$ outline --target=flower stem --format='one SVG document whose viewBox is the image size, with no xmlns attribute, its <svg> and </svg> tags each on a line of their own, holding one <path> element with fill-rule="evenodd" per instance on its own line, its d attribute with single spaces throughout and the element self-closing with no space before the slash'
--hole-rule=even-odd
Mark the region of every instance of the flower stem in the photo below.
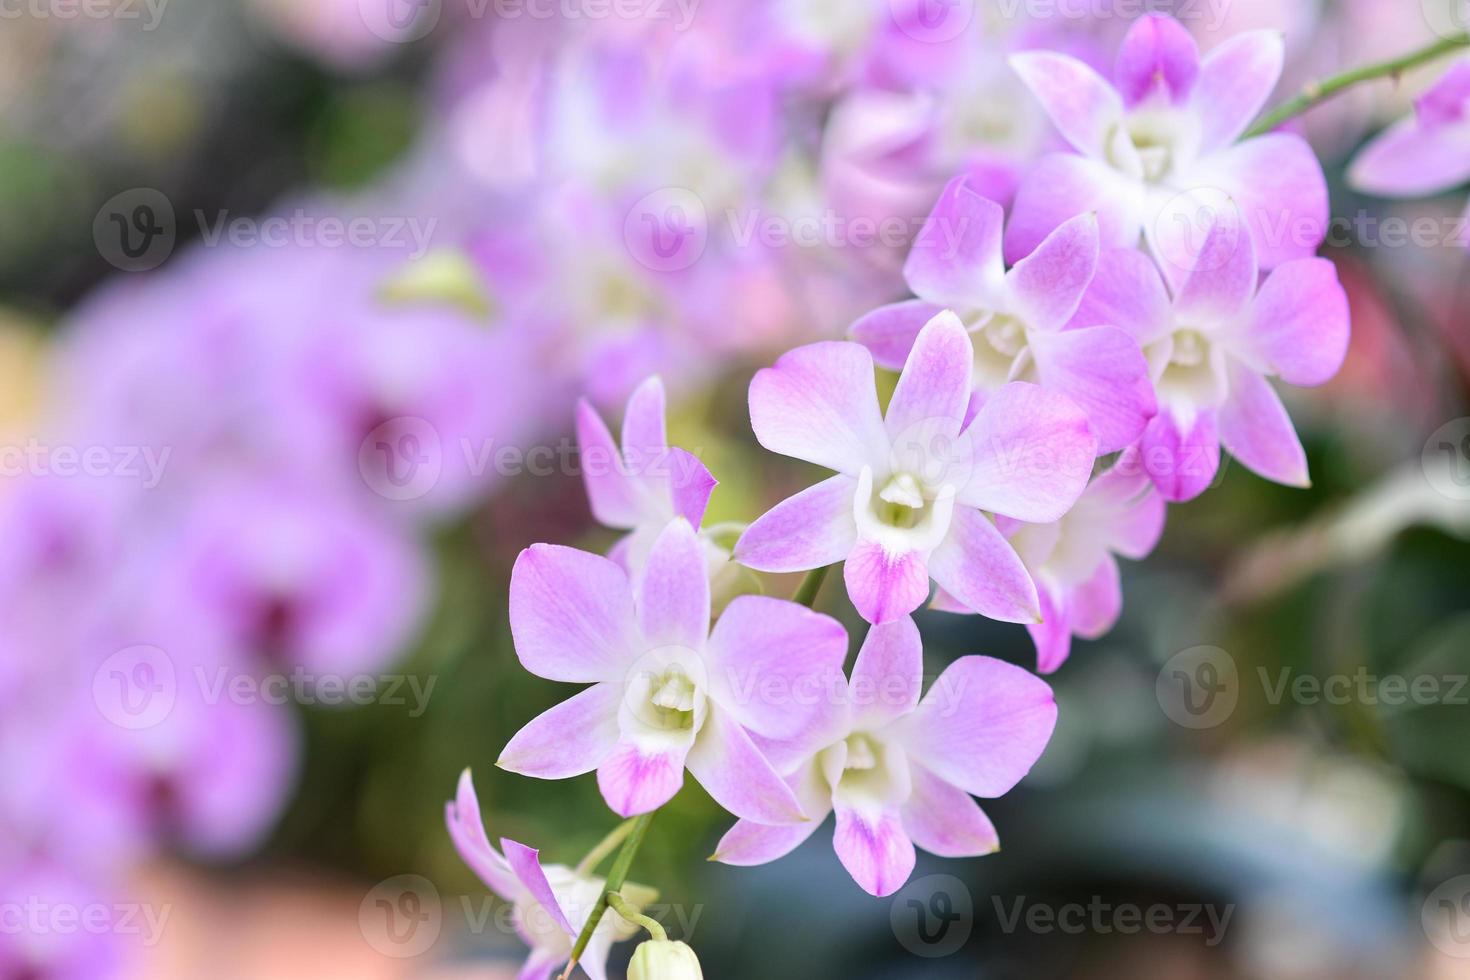
<svg viewBox="0 0 1470 980">
<path fill-rule="evenodd" d="M 667 933 L 659 922 L 650 917 L 643 915 L 617 892 L 608 892 L 606 896 L 609 906 L 628 923 L 644 928 L 655 941 L 667 941 Z"/>
<path fill-rule="evenodd" d="M 631 819 L 624 821 L 600 841 L 577 866 L 576 870 L 579 875 L 591 875 L 602 863 L 625 839 L 631 831 L 635 820 Z"/>
<path fill-rule="evenodd" d="M 1305 86 L 1301 93 L 1276 108 L 1247 131 L 1244 138 L 1259 136 L 1272 131 L 1282 123 L 1301 114 L 1341 92 L 1360 83 L 1386 77 L 1396 77 L 1406 71 L 1431 62 L 1470 45 L 1470 32 L 1461 32 L 1412 53 L 1393 59 L 1360 67 Z"/>
<path fill-rule="evenodd" d="M 824 566 L 807 572 L 792 601 L 812 609 L 828 572 L 832 566 Z"/>
<path fill-rule="evenodd" d="M 615 858 L 606 881 L 604 893 L 600 896 L 575 943 L 568 963 L 558 980 L 568 980 L 608 907 L 610 894 L 617 892 L 622 888 L 637 852 L 641 846 L 653 814 L 648 812 L 629 821 L 629 830 L 620 850 Z"/>
</svg>

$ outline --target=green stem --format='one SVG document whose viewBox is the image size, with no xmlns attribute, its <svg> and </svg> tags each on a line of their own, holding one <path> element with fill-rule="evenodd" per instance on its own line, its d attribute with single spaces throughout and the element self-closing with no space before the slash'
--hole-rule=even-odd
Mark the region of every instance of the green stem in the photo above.
<svg viewBox="0 0 1470 980">
<path fill-rule="evenodd" d="M 642 914 L 630 904 L 617 892 L 609 892 L 606 896 L 609 906 L 628 923 L 641 927 L 647 931 L 653 940 L 662 942 L 667 940 L 667 933 L 658 921 Z"/>
<path fill-rule="evenodd" d="M 1386 77 L 1395 77 L 1409 70 L 1431 62 L 1470 45 L 1470 32 L 1462 32 L 1412 53 L 1393 59 L 1357 68 L 1305 86 L 1300 94 L 1279 106 L 1262 119 L 1246 133 L 1244 138 L 1259 136 L 1272 131 L 1282 123 L 1310 109 L 1343 91 L 1360 83 Z"/>
<path fill-rule="evenodd" d="M 597 844 L 577 866 L 576 870 L 579 875 L 591 875 L 602 863 L 626 838 L 633 828 L 634 820 L 629 818 L 620 824 Z"/>
<path fill-rule="evenodd" d="M 832 566 L 825 566 L 809 571 L 802 581 L 792 601 L 812 609 L 828 572 Z"/>
<path fill-rule="evenodd" d="M 575 943 L 567 966 L 560 976 L 560 980 L 568 980 L 601 920 L 609 905 L 608 896 L 622 888 L 635 856 L 643 841 L 653 814 L 647 813 L 634 818 L 629 822 L 631 826 L 620 850 L 615 858 L 606 880 L 604 893 L 600 896 Z"/>
</svg>

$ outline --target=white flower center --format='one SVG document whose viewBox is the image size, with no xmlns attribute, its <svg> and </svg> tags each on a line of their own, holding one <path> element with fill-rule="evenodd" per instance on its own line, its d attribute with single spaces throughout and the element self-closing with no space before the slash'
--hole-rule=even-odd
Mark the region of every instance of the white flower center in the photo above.
<svg viewBox="0 0 1470 980">
<path fill-rule="evenodd" d="M 1205 331 L 1189 327 L 1183 327 L 1146 347 L 1145 352 L 1160 398 L 1175 406 L 1187 404 L 1199 407 L 1215 407 L 1223 402 L 1227 392 L 1223 352 Z"/>
<path fill-rule="evenodd" d="M 857 731 L 826 749 L 819 755 L 819 765 L 832 790 L 835 799 L 866 812 L 874 812 L 902 804 L 911 794 L 911 781 L 907 759 L 902 749 L 889 743 L 877 734 Z"/>
<path fill-rule="evenodd" d="M 1188 118 L 1173 108 L 1156 108 L 1132 111 L 1108 136 L 1104 149 L 1107 162 L 1118 170 L 1149 183 L 1163 183 L 1180 171 L 1184 159 L 1193 155 L 1192 127 Z"/>
</svg>

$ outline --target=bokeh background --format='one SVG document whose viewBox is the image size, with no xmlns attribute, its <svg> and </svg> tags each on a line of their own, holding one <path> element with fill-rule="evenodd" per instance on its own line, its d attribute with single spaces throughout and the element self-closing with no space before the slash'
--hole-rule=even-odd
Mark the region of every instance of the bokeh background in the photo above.
<svg viewBox="0 0 1470 980">
<path fill-rule="evenodd" d="M 1105 66 L 1128 23 L 1146 9 L 1174 10 L 1206 48 L 1245 28 L 1282 29 L 1290 56 L 1281 96 L 1312 77 L 1417 48 L 1465 22 L 1449 0 L 1057 0 L 16 0 L 0 4 L 0 961 L 2 978 L 513 977 L 523 951 L 495 902 L 449 847 L 442 812 L 462 768 L 473 766 L 490 829 L 572 864 L 614 824 L 590 779 L 537 783 L 492 767 L 508 736 L 567 692 L 518 669 L 505 620 L 507 572 L 518 550 L 538 540 L 606 548 L 585 504 L 570 430 L 579 395 L 616 417 L 631 386 L 656 371 L 671 391 L 671 441 L 697 453 L 720 480 L 709 520 L 745 522 L 811 479 L 753 444 L 743 397 L 752 370 L 801 341 L 840 337 L 858 313 L 904 294 L 898 265 L 943 181 L 964 171 L 1000 201 L 1056 137 L 1004 64 L 1008 51 L 1053 46 Z M 922 860 L 908 890 L 878 901 L 852 885 L 820 833 L 788 860 L 755 870 L 705 862 L 727 821 L 693 784 L 659 816 L 633 876 L 662 889 L 665 920 L 699 950 L 708 977 L 1452 978 L 1470 976 L 1470 264 L 1459 196 L 1403 204 L 1362 197 L 1343 185 L 1344 163 L 1437 76 L 1435 67 L 1353 91 L 1299 123 L 1324 160 L 1337 221 L 1326 245 L 1353 302 L 1348 365 L 1326 388 L 1287 395 L 1311 459 L 1312 489 L 1278 488 L 1231 464 L 1199 501 L 1173 508 L 1160 550 L 1126 570 L 1124 621 L 1053 676 L 1062 714 L 1054 744 L 1022 789 L 991 807 L 1005 850 L 981 861 Z M 975 651 L 1033 665 L 1022 628 L 929 613 L 922 622 L 933 667 Z M 839 588 L 821 606 L 856 627 Z"/>
</svg>

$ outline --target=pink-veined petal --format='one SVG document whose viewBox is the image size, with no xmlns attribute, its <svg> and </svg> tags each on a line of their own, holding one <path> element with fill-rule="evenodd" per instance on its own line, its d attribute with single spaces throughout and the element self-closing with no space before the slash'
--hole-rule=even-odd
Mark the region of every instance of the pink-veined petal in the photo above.
<svg viewBox="0 0 1470 980">
<path fill-rule="evenodd" d="M 618 679 L 639 651 L 631 588 L 626 573 L 607 558 L 566 547 L 538 543 L 522 551 L 512 570 L 509 600 L 509 616 L 517 656 L 528 671 L 549 680 L 584 683 Z"/>
<path fill-rule="evenodd" d="M 1088 483 L 1096 455 L 1097 442 L 1084 411 L 1065 396 L 1031 384 L 1016 382 L 1005 385 L 989 398 L 966 433 L 972 464 L 967 485 L 960 491 L 956 503 L 1032 523 L 1048 523 L 1058 519 L 1069 510 Z"/>
<path fill-rule="evenodd" d="M 667 448 L 665 424 L 665 392 L 661 379 L 654 375 L 642 382 L 629 397 L 622 426 L 622 448 L 633 460 L 655 460 L 662 456 Z"/>
<path fill-rule="evenodd" d="M 520 891 L 518 882 L 505 859 L 489 842 L 484 826 L 470 770 L 465 768 L 459 779 L 455 801 L 446 802 L 446 821 L 451 838 L 462 859 L 492 891 L 504 901 L 511 902 L 516 900 Z"/>
<path fill-rule="evenodd" d="M 1243 341 L 1250 358 L 1295 386 L 1313 386 L 1323 384 L 1337 373 L 1347 353 L 1350 331 L 1350 307 L 1333 262 L 1315 257 L 1282 265 L 1262 284 L 1246 323 Z"/>
<path fill-rule="evenodd" d="M 1066 396 L 1084 411 L 1097 441 L 1098 453 L 1113 453 L 1135 443 L 1158 408 L 1146 361 L 1138 343 L 1123 330 L 1110 326 L 1094 326 L 1032 336 L 1030 346 L 1041 386 Z"/>
<path fill-rule="evenodd" d="M 1246 308 L 1254 294 L 1259 279 L 1254 244 L 1239 212 L 1234 208 L 1227 207 L 1217 212 L 1197 251 L 1187 256 L 1180 256 L 1164 268 L 1188 268 L 1188 273 L 1180 278 L 1182 284 L 1175 301 L 1175 321 L 1199 327 L 1227 323 L 1238 318 Z"/>
<path fill-rule="evenodd" d="M 523 964 L 516 976 L 516 980 L 549 980 L 556 969 L 567 959 L 563 956 L 559 956 L 540 949 L 533 949 Z"/>
<path fill-rule="evenodd" d="M 1100 241 L 1103 248 L 1136 248 L 1142 231 L 1141 192 L 1134 183 L 1104 162 L 1067 153 L 1053 153 L 1043 157 L 1029 168 L 1018 189 L 1006 230 L 1004 252 L 1007 261 L 1017 262 L 1034 252 L 1049 234 L 1077 215 L 1095 213 L 1098 217 Z"/>
<path fill-rule="evenodd" d="M 956 177 L 946 185 L 913 245 L 904 267 L 905 280 L 916 296 L 923 300 L 943 306 L 985 306 L 995 302 L 1005 270 L 1002 255 L 1004 212 L 1001 206 L 983 197 L 968 187 L 964 177 Z"/>
<path fill-rule="evenodd" d="M 623 689 L 617 684 L 603 681 L 540 714 L 513 736 L 496 763 L 501 768 L 534 778 L 559 779 L 574 777 L 595 770 L 616 747 L 620 737 L 618 714 Z"/>
<path fill-rule="evenodd" d="M 902 825 L 916 846 L 936 856 L 951 858 L 973 857 L 993 853 L 999 849 L 999 840 L 994 826 L 975 800 L 963 791 L 949 784 L 919 765 L 911 765 L 912 795 L 901 811 Z"/>
<path fill-rule="evenodd" d="M 871 895 L 885 897 L 894 893 L 908 880 L 916 862 L 914 846 L 905 830 L 898 810 L 890 809 L 870 814 L 840 804 L 836 809 L 836 824 L 833 841 L 834 849 L 840 861 L 856 883 Z"/>
<path fill-rule="evenodd" d="M 749 403 L 752 427 L 760 444 L 770 451 L 808 461 L 854 477 L 863 467 L 884 461 L 888 446 L 877 397 L 872 357 L 862 345 L 845 342 L 822 342 L 795 349 L 782 356 L 773 367 L 759 370 L 750 384 Z"/>
<path fill-rule="evenodd" d="M 1284 41 L 1279 31 L 1259 30 L 1237 35 L 1221 43 L 1205 55 L 1194 91 L 1194 107 L 1202 129 L 1202 152 L 1208 152 L 1232 144 L 1243 133 L 1265 104 L 1279 80 L 1284 62 Z"/>
<path fill-rule="evenodd" d="M 1230 365 L 1230 396 L 1219 411 L 1218 424 L 1221 443 L 1236 459 L 1261 476 L 1289 486 L 1306 487 L 1310 485 L 1306 457 L 1287 412 L 1267 380 L 1238 361 Z"/>
<path fill-rule="evenodd" d="M 653 811 L 672 799 L 683 785 L 685 758 L 689 751 L 686 747 L 663 744 L 657 745 L 644 745 L 635 740 L 625 738 L 597 769 L 597 781 L 604 799 L 612 810 L 625 818 Z"/>
<path fill-rule="evenodd" d="M 965 656 L 953 663 L 935 682 L 905 726 L 905 743 L 912 759 L 945 781 L 974 796 L 997 797 L 1009 791 L 1033 766 L 1050 740 L 1058 713 L 1050 686 L 1026 670 L 991 657 Z"/>
<path fill-rule="evenodd" d="M 1328 217 L 1328 191 L 1322 168 L 1313 150 L 1301 137 L 1287 133 L 1272 133 L 1229 147 L 1201 159 L 1189 175 L 1190 186 L 1216 188 L 1235 202 L 1251 231 L 1260 269 L 1272 269 L 1288 261 L 1313 255 L 1326 237 Z"/>
<path fill-rule="evenodd" d="M 734 549 L 734 560 L 755 570 L 776 573 L 808 570 L 833 564 L 846 558 L 856 544 L 858 534 L 853 509 L 858 480 L 838 474 L 789 498 L 760 517 L 743 532 Z"/>
<path fill-rule="evenodd" d="M 871 627 L 859 651 L 848 686 L 848 696 L 852 709 L 852 728 L 865 730 L 876 730 L 909 713 L 918 703 L 922 692 L 923 674 L 923 654 L 920 633 L 912 618 L 905 616 L 885 624 Z"/>
<path fill-rule="evenodd" d="M 648 509 L 646 499 L 642 492 L 624 472 L 620 462 L 620 452 L 605 423 L 590 403 L 584 399 L 578 403 L 576 425 L 581 467 L 592 513 L 598 522 L 608 527 L 631 529 L 639 524 Z"/>
<path fill-rule="evenodd" d="M 787 780 L 809 820 L 800 824 L 766 825 L 747 820 L 740 820 L 721 838 L 711 859 L 728 865 L 746 867 L 762 865 L 786 856 L 811 836 L 820 826 L 832 809 L 830 792 L 816 762 L 812 760 L 805 764 Z"/>
<path fill-rule="evenodd" d="M 1096 214 L 1089 213 L 1070 218 L 1046 237 L 1034 252 L 1018 262 L 1006 278 L 1015 311 L 1031 329 L 1045 331 L 1060 329 L 1076 312 L 1085 292 L 1096 272 L 1100 252 L 1099 225 Z"/>
<path fill-rule="evenodd" d="M 503 838 L 501 843 L 509 866 L 520 882 L 553 923 L 571 937 L 575 937 L 577 932 L 568 920 L 539 862 L 539 852 L 513 840 Z"/>
<path fill-rule="evenodd" d="M 1166 15 L 1148 14 L 1135 21 L 1121 43 L 1114 70 L 1115 83 L 1127 106 L 1132 107 L 1158 94 L 1177 106 L 1192 94 L 1200 69 L 1199 51 L 1194 39 L 1177 20 Z"/>
<path fill-rule="evenodd" d="M 1396 123 L 1366 146 L 1354 159 L 1350 167 L 1348 178 L 1351 185 L 1361 191 L 1387 197 L 1402 198 L 1431 196 L 1470 181 L 1470 124 L 1461 123 L 1442 126 L 1426 126 L 1418 117 L 1410 117 Z"/>
<path fill-rule="evenodd" d="M 1086 64 L 1067 55 L 1048 51 L 1028 51 L 1012 55 L 1008 61 L 1038 100 L 1063 137 L 1080 153 L 1094 158 L 1103 156 L 1107 137 L 1123 119 L 1123 102 L 1116 90 L 1100 75 Z"/>
<path fill-rule="evenodd" d="M 690 524 L 682 518 L 675 518 L 661 533 L 650 551 L 639 585 L 637 612 L 642 634 L 649 647 L 678 646 L 697 651 L 703 649 L 709 629 L 711 610 L 711 595 L 703 547 Z"/>
<path fill-rule="evenodd" d="M 1037 588 L 1041 609 L 1041 622 L 1026 625 L 1037 652 L 1037 673 L 1042 674 L 1054 673 L 1070 656 L 1072 634 L 1068 598 L 1064 590 L 1040 582 Z"/>
<path fill-rule="evenodd" d="M 881 307 L 865 315 L 853 324 L 849 332 L 850 339 L 868 348 L 878 366 L 891 371 L 901 371 L 922 327 L 945 308 L 923 300 L 909 300 Z"/>
<path fill-rule="evenodd" d="M 1140 344 L 1145 344 L 1169 332 L 1173 324 L 1171 300 L 1157 266 L 1149 256 L 1135 248 L 1103 250 L 1096 273 L 1071 321 L 1070 327 L 1112 326 L 1122 330 Z"/>
<path fill-rule="evenodd" d="M 1140 443 L 1142 465 L 1166 501 L 1177 503 L 1193 499 L 1203 492 L 1215 478 L 1219 467 L 1219 442 L 1214 409 L 1195 412 L 1192 419 L 1180 420 L 1171 410 L 1163 409 L 1151 420 Z"/>
<path fill-rule="evenodd" d="M 675 513 L 689 522 L 691 526 L 698 528 L 702 522 L 711 495 L 718 482 L 699 458 L 681 448 L 672 448 L 669 454 L 669 464 L 672 468 L 672 490 Z"/>
<path fill-rule="evenodd" d="M 860 615 L 870 623 L 881 624 L 911 613 L 923 603 L 929 592 L 929 577 L 924 557 L 916 552 L 891 553 L 880 543 L 873 541 L 860 541 L 850 553 L 844 565 L 844 578 L 850 598 Z"/>
<path fill-rule="evenodd" d="M 1035 584 L 1015 550 L 983 513 L 971 508 L 956 508 L 948 537 L 930 557 L 928 569 L 938 584 L 966 609 L 1000 621 L 1024 623 L 1036 622 L 1040 614 Z"/>
<path fill-rule="evenodd" d="M 744 728 L 720 707 L 712 705 L 687 759 L 688 770 L 717 803 L 735 816 L 766 824 L 788 824 L 805 822 L 805 816 L 794 793 L 757 748 Z"/>
<path fill-rule="evenodd" d="M 951 439 L 958 435 L 972 389 L 974 354 L 972 341 L 964 326 L 953 312 L 945 311 L 937 315 L 921 331 L 909 356 L 888 407 L 885 423 L 891 442 L 898 445 L 906 435 L 921 433 L 926 437 L 942 436 Z"/>
<path fill-rule="evenodd" d="M 1108 554 L 1090 578 L 1073 589 L 1070 599 L 1072 629 L 1077 635 L 1086 639 L 1097 639 L 1111 630 L 1121 614 L 1122 594 L 1119 570 L 1116 560 Z"/>
</svg>

